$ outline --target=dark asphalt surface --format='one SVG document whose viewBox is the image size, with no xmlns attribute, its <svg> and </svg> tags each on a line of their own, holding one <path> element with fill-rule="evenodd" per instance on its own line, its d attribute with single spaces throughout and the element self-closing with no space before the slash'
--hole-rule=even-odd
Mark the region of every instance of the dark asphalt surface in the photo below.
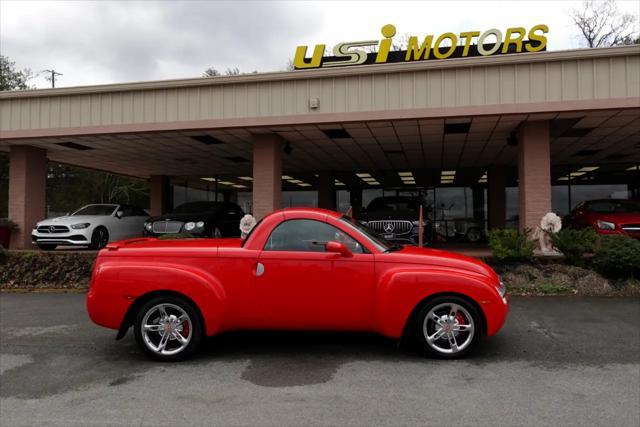
<svg viewBox="0 0 640 427">
<path fill-rule="evenodd" d="M 395 342 L 369 334 L 321 334 L 252 332 L 232 333 L 209 339 L 200 354 L 185 363 L 164 364 L 147 360 L 138 349 L 130 333 L 123 341 L 114 342 L 115 332 L 91 324 L 84 309 L 84 295 L 64 294 L 0 294 L 0 426 L 26 425 L 222 425 L 475 425 L 597 425 L 640 426 L 640 299 L 554 297 L 540 298 L 512 298 L 512 311 L 502 332 L 484 343 L 472 357 L 459 361 L 432 360 L 398 348 Z"/>
</svg>

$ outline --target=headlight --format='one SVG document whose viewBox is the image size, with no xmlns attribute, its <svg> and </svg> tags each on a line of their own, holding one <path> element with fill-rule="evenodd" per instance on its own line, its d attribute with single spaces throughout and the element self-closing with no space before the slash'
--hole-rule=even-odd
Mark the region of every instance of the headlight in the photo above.
<svg viewBox="0 0 640 427">
<path fill-rule="evenodd" d="M 196 226 L 197 225 L 193 222 L 189 222 L 184 225 L 184 229 L 187 231 L 189 231 L 193 230 Z"/>
<path fill-rule="evenodd" d="M 420 221 L 413 221 L 412 224 L 417 227 L 420 226 Z M 427 223 L 423 221 L 422 225 L 425 226 L 427 225 Z"/>
<path fill-rule="evenodd" d="M 366 221 L 359 220 L 359 223 L 364 226 L 367 226 L 368 224 L 368 222 Z"/>
<path fill-rule="evenodd" d="M 144 227 L 147 231 L 151 231 L 152 229 L 152 223 L 148 222 L 146 222 L 144 223 Z"/>
<path fill-rule="evenodd" d="M 200 221 L 196 223 L 196 227 L 199 228 L 203 228 L 205 224 L 203 221 Z"/>
<path fill-rule="evenodd" d="M 610 222 L 600 220 L 596 220 L 598 221 L 596 222 L 599 229 L 604 230 L 615 230 L 615 224 Z"/>
<path fill-rule="evenodd" d="M 73 229 L 85 229 L 90 226 L 90 223 L 77 223 L 79 224 L 74 224 L 70 226 Z"/>
</svg>

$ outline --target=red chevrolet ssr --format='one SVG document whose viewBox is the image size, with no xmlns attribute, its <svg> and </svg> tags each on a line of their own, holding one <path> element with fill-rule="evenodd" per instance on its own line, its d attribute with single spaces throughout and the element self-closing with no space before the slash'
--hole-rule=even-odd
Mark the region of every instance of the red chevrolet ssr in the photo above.
<svg viewBox="0 0 640 427">
<path fill-rule="evenodd" d="M 134 239 L 111 243 L 98 254 L 87 299 L 88 314 L 96 324 L 118 330 L 117 340 L 133 325 L 136 341 L 149 356 L 164 360 L 180 359 L 196 351 L 203 338 L 223 331 L 245 329 L 324 330 L 372 331 L 393 338 L 415 340 L 427 354 L 445 358 L 465 356 L 484 336 L 492 336 L 502 327 L 509 309 L 504 287 L 493 270 L 479 260 L 443 251 L 390 244 L 355 221 L 336 212 L 318 209 L 296 208 L 277 211 L 266 216 L 245 239 L 207 239 L 161 240 L 153 238 Z"/>
</svg>

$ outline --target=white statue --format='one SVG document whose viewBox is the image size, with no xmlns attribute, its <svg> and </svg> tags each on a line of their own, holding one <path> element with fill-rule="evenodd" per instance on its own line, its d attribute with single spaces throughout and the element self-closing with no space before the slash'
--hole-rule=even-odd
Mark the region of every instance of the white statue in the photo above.
<svg viewBox="0 0 640 427">
<path fill-rule="evenodd" d="M 241 239 L 245 239 L 247 236 L 255 226 L 257 222 L 255 218 L 251 215 L 247 214 L 241 219 L 239 227 L 241 232 Z"/>
<path fill-rule="evenodd" d="M 549 212 L 543 216 L 539 227 L 537 227 L 533 235 L 533 238 L 538 240 L 541 252 L 546 253 L 555 253 L 549 234 L 550 233 L 558 233 L 562 227 L 562 221 L 560 217 L 553 212 Z"/>
</svg>

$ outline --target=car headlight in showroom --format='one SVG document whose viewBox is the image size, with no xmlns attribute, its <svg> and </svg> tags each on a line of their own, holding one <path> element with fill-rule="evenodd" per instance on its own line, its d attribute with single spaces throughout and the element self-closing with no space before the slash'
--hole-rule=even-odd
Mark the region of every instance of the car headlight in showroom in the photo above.
<svg viewBox="0 0 640 427">
<path fill-rule="evenodd" d="M 71 228 L 76 230 L 81 229 L 85 229 L 89 227 L 90 225 L 90 223 L 79 223 L 77 224 L 73 224 L 70 226 Z"/>
<path fill-rule="evenodd" d="M 187 231 L 192 231 L 197 229 L 201 229 L 204 227 L 204 223 L 203 221 L 199 221 L 197 222 L 188 222 L 184 225 L 184 229 Z"/>
<path fill-rule="evenodd" d="M 604 230 L 615 230 L 615 224 L 607 221 L 597 220 L 597 225 L 599 229 Z"/>
<path fill-rule="evenodd" d="M 416 227 L 418 227 L 420 224 L 420 222 L 418 221 L 412 221 L 412 225 Z M 424 220 L 422 224 L 424 226 L 426 226 L 427 224 Z"/>
<path fill-rule="evenodd" d="M 152 229 L 152 223 L 148 222 L 146 222 L 144 223 L 144 227 L 147 231 L 151 231 Z"/>
</svg>

